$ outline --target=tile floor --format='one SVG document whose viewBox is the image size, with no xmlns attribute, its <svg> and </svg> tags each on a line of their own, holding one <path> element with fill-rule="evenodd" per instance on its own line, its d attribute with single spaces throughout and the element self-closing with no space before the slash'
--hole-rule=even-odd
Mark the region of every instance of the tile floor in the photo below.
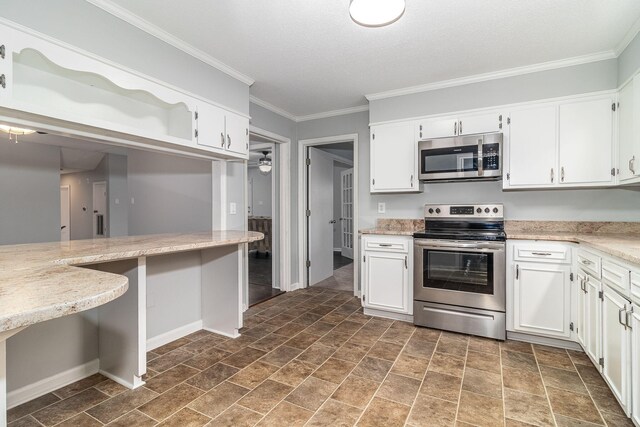
<svg viewBox="0 0 640 427">
<path fill-rule="evenodd" d="M 131 392 L 98 374 L 9 410 L 10 427 L 41 426 L 226 426 L 403 426 L 501 426 L 564 426 L 631 426 L 591 362 L 582 353 L 510 341 L 504 343 L 417 327 L 410 324 L 363 316 L 359 302 L 347 292 L 316 288 L 288 293 L 251 308 L 246 314 L 243 335 L 234 341 L 202 330 L 148 353 L 149 375 L 145 386 Z"/>
</svg>

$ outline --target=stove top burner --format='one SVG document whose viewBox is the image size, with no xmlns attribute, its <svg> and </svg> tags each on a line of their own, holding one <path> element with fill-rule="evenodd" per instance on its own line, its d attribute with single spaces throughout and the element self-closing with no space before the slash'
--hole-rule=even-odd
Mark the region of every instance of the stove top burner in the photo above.
<svg viewBox="0 0 640 427">
<path fill-rule="evenodd" d="M 424 209 L 425 215 L 425 231 L 414 233 L 415 238 L 447 240 L 506 241 L 506 236 L 504 229 L 503 205 L 496 205 L 425 205 Z"/>
</svg>

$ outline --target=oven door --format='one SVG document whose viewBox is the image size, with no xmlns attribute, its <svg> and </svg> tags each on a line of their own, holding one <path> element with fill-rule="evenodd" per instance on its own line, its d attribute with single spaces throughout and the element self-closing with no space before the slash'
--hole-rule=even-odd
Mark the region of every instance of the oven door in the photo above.
<svg viewBox="0 0 640 427">
<path fill-rule="evenodd" d="M 415 300 L 504 312 L 506 307 L 505 254 L 505 242 L 452 241 L 448 240 L 414 239 L 414 296 Z"/>
</svg>

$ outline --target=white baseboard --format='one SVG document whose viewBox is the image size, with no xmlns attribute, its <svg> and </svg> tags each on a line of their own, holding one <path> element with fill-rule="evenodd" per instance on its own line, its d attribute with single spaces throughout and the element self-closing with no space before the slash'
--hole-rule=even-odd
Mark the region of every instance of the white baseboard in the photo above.
<svg viewBox="0 0 640 427">
<path fill-rule="evenodd" d="M 95 359 L 89 362 L 54 375 L 10 392 L 7 395 L 7 408 L 9 409 L 70 384 L 77 381 L 99 372 L 99 359 Z"/>
<path fill-rule="evenodd" d="M 175 329 L 154 337 L 147 339 L 146 343 L 147 351 L 150 351 L 157 348 L 197 331 L 203 329 L 203 324 L 202 320 L 200 320 L 189 324 L 185 325 Z"/>
<path fill-rule="evenodd" d="M 381 310 L 366 308 L 364 308 L 364 314 L 366 315 L 385 318 L 393 320 L 405 321 L 406 322 L 413 323 L 413 315 L 392 312 Z"/>
<path fill-rule="evenodd" d="M 334 248 L 333 251 L 336 252 L 340 252 L 343 250 L 340 248 Z"/>
<path fill-rule="evenodd" d="M 141 377 L 135 376 L 133 383 L 126 381 L 122 379 L 100 369 L 99 373 L 119 384 L 120 384 L 130 389 L 135 389 L 145 384 L 145 381 L 142 380 Z"/>
<path fill-rule="evenodd" d="M 292 283 L 290 287 L 290 291 L 294 291 L 300 289 L 302 289 L 301 283 L 299 282 L 295 282 L 297 283 Z"/>
<path fill-rule="evenodd" d="M 203 329 L 210 332 L 220 335 L 225 336 L 231 338 L 237 338 L 241 336 L 238 332 L 231 334 L 217 330 L 210 328 L 201 328 Z"/>
<path fill-rule="evenodd" d="M 507 331 L 507 339 L 543 345 L 567 349 L 582 351 L 582 349 L 578 343 L 572 341 L 560 339 L 539 336 L 522 333 Z"/>
</svg>

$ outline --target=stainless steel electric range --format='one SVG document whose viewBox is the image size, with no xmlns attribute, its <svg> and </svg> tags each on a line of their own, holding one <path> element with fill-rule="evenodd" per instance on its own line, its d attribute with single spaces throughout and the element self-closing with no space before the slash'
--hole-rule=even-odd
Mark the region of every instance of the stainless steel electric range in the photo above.
<svg viewBox="0 0 640 427">
<path fill-rule="evenodd" d="M 417 325 L 504 340 L 506 336 L 506 322 L 505 318 L 506 300 L 505 239 L 503 205 L 425 205 L 425 232 L 414 233 L 414 323 Z"/>
</svg>

